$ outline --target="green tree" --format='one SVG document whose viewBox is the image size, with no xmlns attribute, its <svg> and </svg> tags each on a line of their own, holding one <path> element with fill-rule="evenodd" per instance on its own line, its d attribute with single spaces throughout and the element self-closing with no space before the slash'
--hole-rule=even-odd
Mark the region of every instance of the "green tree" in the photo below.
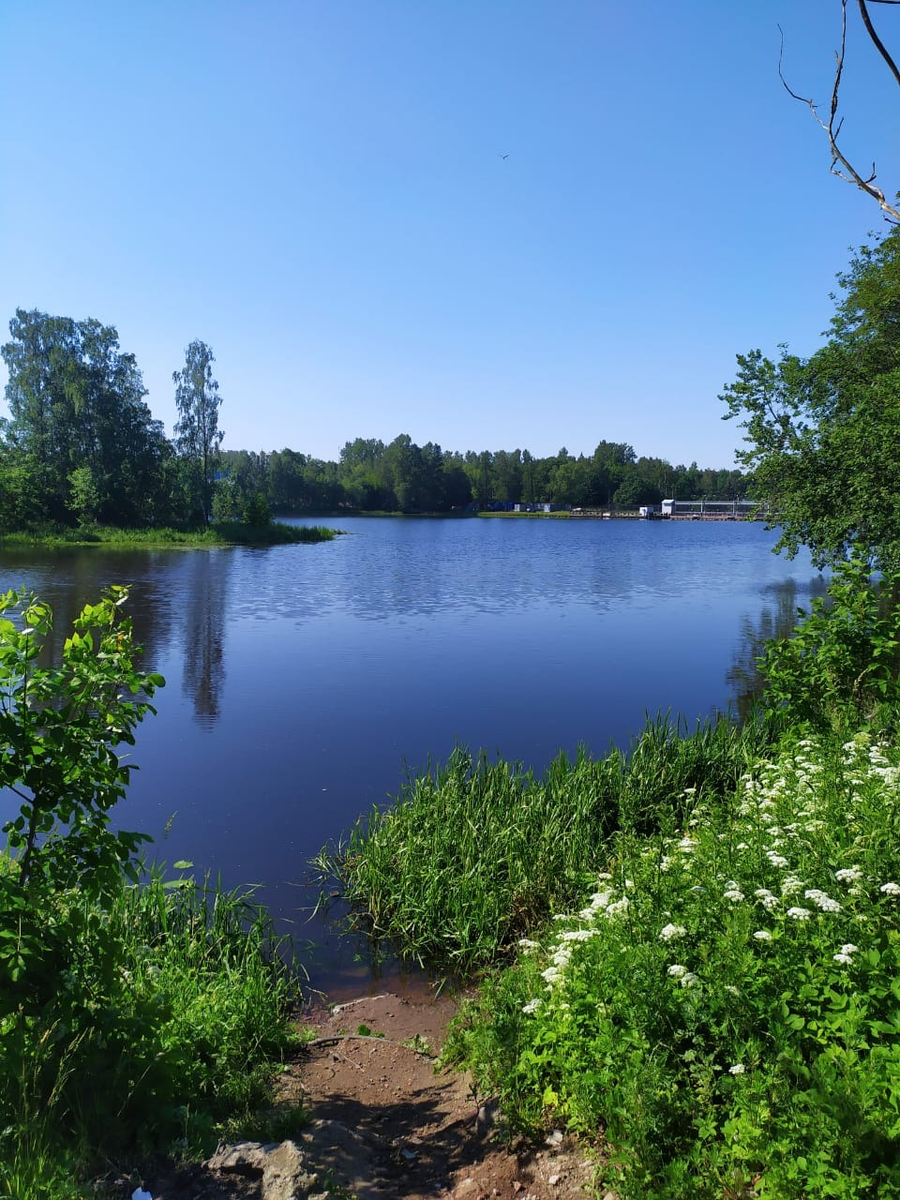
<svg viewBox="0 0 900 1200">
<path fill-rule="evenodd" d="M 757 350 L 738 356 L 738 377 L 720 396 L 728 406 L 727 418 L 741 417 L 747 446 L 736 458 L 753 472 L 755 494 L 768 501 L 781 532 L 779 547 L 793 555 L 801 544 L 808 546 L 817 565 L 839 562 L 860 552 L 873 564 L 892 571 L 900 564 L 900 520 L 896 498 L 900 495 L 900 233 L 892 232 L 872 246 L 861 249 L 845 274 L 837 276 L 841 290 L 827 342 L 807 360 L 791 354 L 783 345 L 775 362 Z"/>
<path fill-rule="evenodd" d="M 207 525 L 211 515 L 214 475 L 224 434 L 218 427 L 218 415 L 222 400 L 219 394 L 219 385 L 212 375 L 214 356 L 210 347 L 202 341 L 194 339 L 186 349 L 184 369 L 173 373 L 173 381 L 176 386 L 176 402 L 179 418 L 175 426 L 175 445 L 178 452 L 187 463 L 192 484 L 194 504 Z"/>
<path fill-rule="evenodd" d="M 12 417 L 7 430 L 9 448 L 17 458 L 17 465 L 30 474 L 33 488 L 41 498 L 42 516 L 64 521 L 82 515 L 85 492 L 72 490 L 72 473 L 90 471 L 92 516 L 118 524 L 141 523 L 152 518 L 162 503 L 164 465 L 171 452 L 160 422 L 153 420 L 144 399 L 146 391 L 134 356 L 120 351 L 116 329 L 92 319 L 82 321 L 19 309 L 10 324 L 11 340 L 1 348 L 9 373 L 6 395 Z"/>
</svg>

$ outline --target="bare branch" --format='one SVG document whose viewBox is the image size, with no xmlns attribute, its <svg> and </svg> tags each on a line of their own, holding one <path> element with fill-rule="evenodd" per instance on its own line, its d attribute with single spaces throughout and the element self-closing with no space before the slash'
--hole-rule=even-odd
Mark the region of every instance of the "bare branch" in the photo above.
<svg viewBox="0 0 900 1200">
<path fill-rule="evenodd" d="M 876 171 L 874 161 L 870 175 L 863 177 L 840 149 L 838 141 L 843 125 L 843 118 L 838 117 L 839 98 L 845 60 L 847 31 L 847 0 L 841 0 L 842 20 L 840 47 L 835 53 L 835 71 L 831 93 L 829 118 L 826 122 L 819 113 L 819 106 L 812 98 L 800 95 L 789 86 L 783 72 L 784 34 L 780 26 L 781 43 L 778 64 L 779 77 L 789 95 L 809 108 L 815 120 L 827 137 L 832 157 L 830 169 L 835 176 L 854 185 L 877 201 L 889 223 L 900 224 L 900 210 L 886 200 L 884 193 L 875 183 Z M 900 70 L 874 29 L 866 3 L 900 4 L 900 0 L 856 0 L 862 20 L 870 39 L 900 87 Z"/>
<path fill-rule="evenodd" d="M 896 83 L 900 86 L 900 71 L 875 30 L 866 6 L 866 0 L 858 0 L 858 5 L 863 22 L 871 40 L 893 75 Z M 874 0 L 874 2 L 882 2 L 895 3 L 899 0 Z"/>
</svg>

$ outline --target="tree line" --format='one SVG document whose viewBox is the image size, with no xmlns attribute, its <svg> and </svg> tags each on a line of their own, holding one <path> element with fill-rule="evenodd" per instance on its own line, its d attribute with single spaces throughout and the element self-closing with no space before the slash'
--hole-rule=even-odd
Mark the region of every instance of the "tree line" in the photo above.
<svg viewBox="0 0 900 1200">
<path fill-rule="evenodd" d="M 554 456 L 536 457 L 527 450 L 449 452 L 431 441 L 420 447 L 405 433 L 386 444 L 381 440 L 358 438 L 343 445 L 338 462 L 322 460 L 287 449 L 275 453 L 231 451 L 222 455 L 223 478 L 217 502 L 224 511 L 231 504 L 239 511 L 248 496 L 261 494 L 273 510 L 289 512 L 350 508 L 363 511 L 450 512 L 472 507 L 483 510 L 515 504 L 543 503 L 586 508 L 632 508 L 645 504 L 657 504 L 666 496 L 680 499 L 741 498 L 747 494 L 750 478 L 738 470 L 700 469 L 696 463 L 674 466 L 662 458 L 639 456 L 629 444 L 601 441 L 592 454 L 575 456 L 563 448 Z"/>
<path fill-rule="evenodd" d="M 629 444 L 601 441 L 591 455 L 574 455 L 564 448 L 551 457 L 536 457 L 526 450 L 448 452 L 432 441 L 420 447 L 405 433 L 391 441 L 357 438 L 344 444 L 337 461 L 322 460 L 291 449 L 272 452 L 224 451 L 218 420 L 222 399 L 212 372 L 213 352 L 199 339 L 187 346 L 183 368 L 172 373 L 178 417 L 171 440 L 148 408 L 142 375 L 134 355 L 121 349 L 116 329 L 91 318 L 82 321 L 19 309 L 10 324 L 11 339 L 0 349 L 10 376 L 5 392 L 11 416 L 0 424 L 0 526 L 11 530 L 56 522 L 66 525 L 102 524 L 135 527 L 183 522 L 201 524 L 215 518 L 265 523 L 272 512 L 355 510 L 413 513 L 446 512 L 533 503 L 590 508 L 630 508 L 664 499 L 740 498 L 747 494 L 750 478 L 738 470 L 703 469 L 638 455 Z"/>
</svg>

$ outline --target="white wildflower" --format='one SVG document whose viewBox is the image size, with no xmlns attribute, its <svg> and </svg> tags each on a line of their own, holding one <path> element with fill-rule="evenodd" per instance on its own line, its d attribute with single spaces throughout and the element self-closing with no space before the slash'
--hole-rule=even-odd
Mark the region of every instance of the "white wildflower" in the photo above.
<svg viewBox="0 0 900 1200">
<path fill-rule="evenodd" d="M 896 895 L 900 894 L 900 885 L 894 882 L 888 882 L 880 886 L 880 891 L 885 894 L 892 895 Z"/>
<path fill-rule="evenodd" d="M 787 910 L 787 916 L 793 919 L 800 920 L 807 920 L 810 918 L 811 914 L 810 910 L 802 907 L 792 907 Z"/>
<path fill-rule="evenodd" d="M 667 974 L 673 978 L 680 979 L 688 974 L 688 970 L 684 965 L 675 963 L 668 967 Z"/>
<path fill-rule="evenodd" d="M 660 931 L 659 936 L 662 940 L 672 940 L 684 936 L 687 932 L 685 926 L 669 923 Z"/>
<path fill-rule="evenodd" d="M 835 877 L 839 882 L 849 884 L 858 881 L 862 875 L 862 870 L 857 864 L 851 867 L 840 869 L 835 872 Z"/>
<path fill-rule="evenodd" d="M 562 940 L 565 942 L 583 942 L 589 940 L 592 936 L 594 931 L 590 930 L 581 929 L 562 933 Z"/>
<path fill-rule="evenodd" d="M 543 1001 L 538 997 L 527 1002 L 522 1008 L 522 1012 L 527 1015 L 534 1014 L 542 1005 Z"/>
<path fill-rule="evenodd" d="M 787 859 L 780 855 L 775 851 L 770 849 L 766 851 L 766 856 L 772 866 L 781 869 L 786 868 L 789 864 Z"/>
<path fill-rule="evenodd" d="M 737 888 L 733 888 L 724 892 L 724 899 L 726 899 L 733 903 L 741 903 L 745 898 L 744 894 Z"/>
<path fill-rule="evenodd" d="M 744 1074 L 746 1069 L 744 1063 L 736 1063 L 729 1068 L 729 1074 L 736 1076 Z"/>
<path fill-rule="evenodd" d="M 772 941 L 772 934 L 766 930 L 758 930 L 753 933 L 753 938 L 759 941 Z"/>
<path fill-rule="evenodd" d="M 807 889 L 804 893 L 805 898 L 814 902 L 821 911 L 828 912 L 841 912 L 841 905 L 819 889 Z"/>
<path fill-rule="evenodd" d="M 517 943 L 518 947 L 525 951 L 531 951 L 539 949 L 539 943 L 527 938 L 522 938 Z"/>
<path fill-rule="evenodd" d="M 609 905 L 603 914 L 607 918 L 612 920 L 628 910 L 630 903 L 626 896 Z"/>
</svg>

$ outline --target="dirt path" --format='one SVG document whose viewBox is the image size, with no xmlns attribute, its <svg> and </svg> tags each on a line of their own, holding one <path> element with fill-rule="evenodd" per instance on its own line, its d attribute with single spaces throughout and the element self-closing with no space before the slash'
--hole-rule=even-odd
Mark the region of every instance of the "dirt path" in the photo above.
<svg viewBox="0 0 900 1200">
<path fill-rule="evenodd" d="M 490 1104 L 478 1106 L 466 1077 L 454 1072 L 435 1073 L 433 1056 L 439 1048 L 454 1005 L 447 999 L 422 1002 L 384 995 L 362 998 L 324 1012 L 316 1022 L 317 1038 L 280 1077 L 283 1097 L 301 1101 L 312 1119 L 293 1135 L 291 1152 L 318 1168 L 318 1178 L 288 1178 L 288 1168 L 254 1167 L 256 1151 L 236 1149 L 188 1172 L 144 1184 L 155 1200 L 295 1200 L 327 1192 L 354 1196 L 361 1200 L 497 1200 L 571 1200 L 584 1196 L 592 1171 L 570 1140 L 554 1130 L 543 1145 L 505 1145 Z"/>
</svg>

